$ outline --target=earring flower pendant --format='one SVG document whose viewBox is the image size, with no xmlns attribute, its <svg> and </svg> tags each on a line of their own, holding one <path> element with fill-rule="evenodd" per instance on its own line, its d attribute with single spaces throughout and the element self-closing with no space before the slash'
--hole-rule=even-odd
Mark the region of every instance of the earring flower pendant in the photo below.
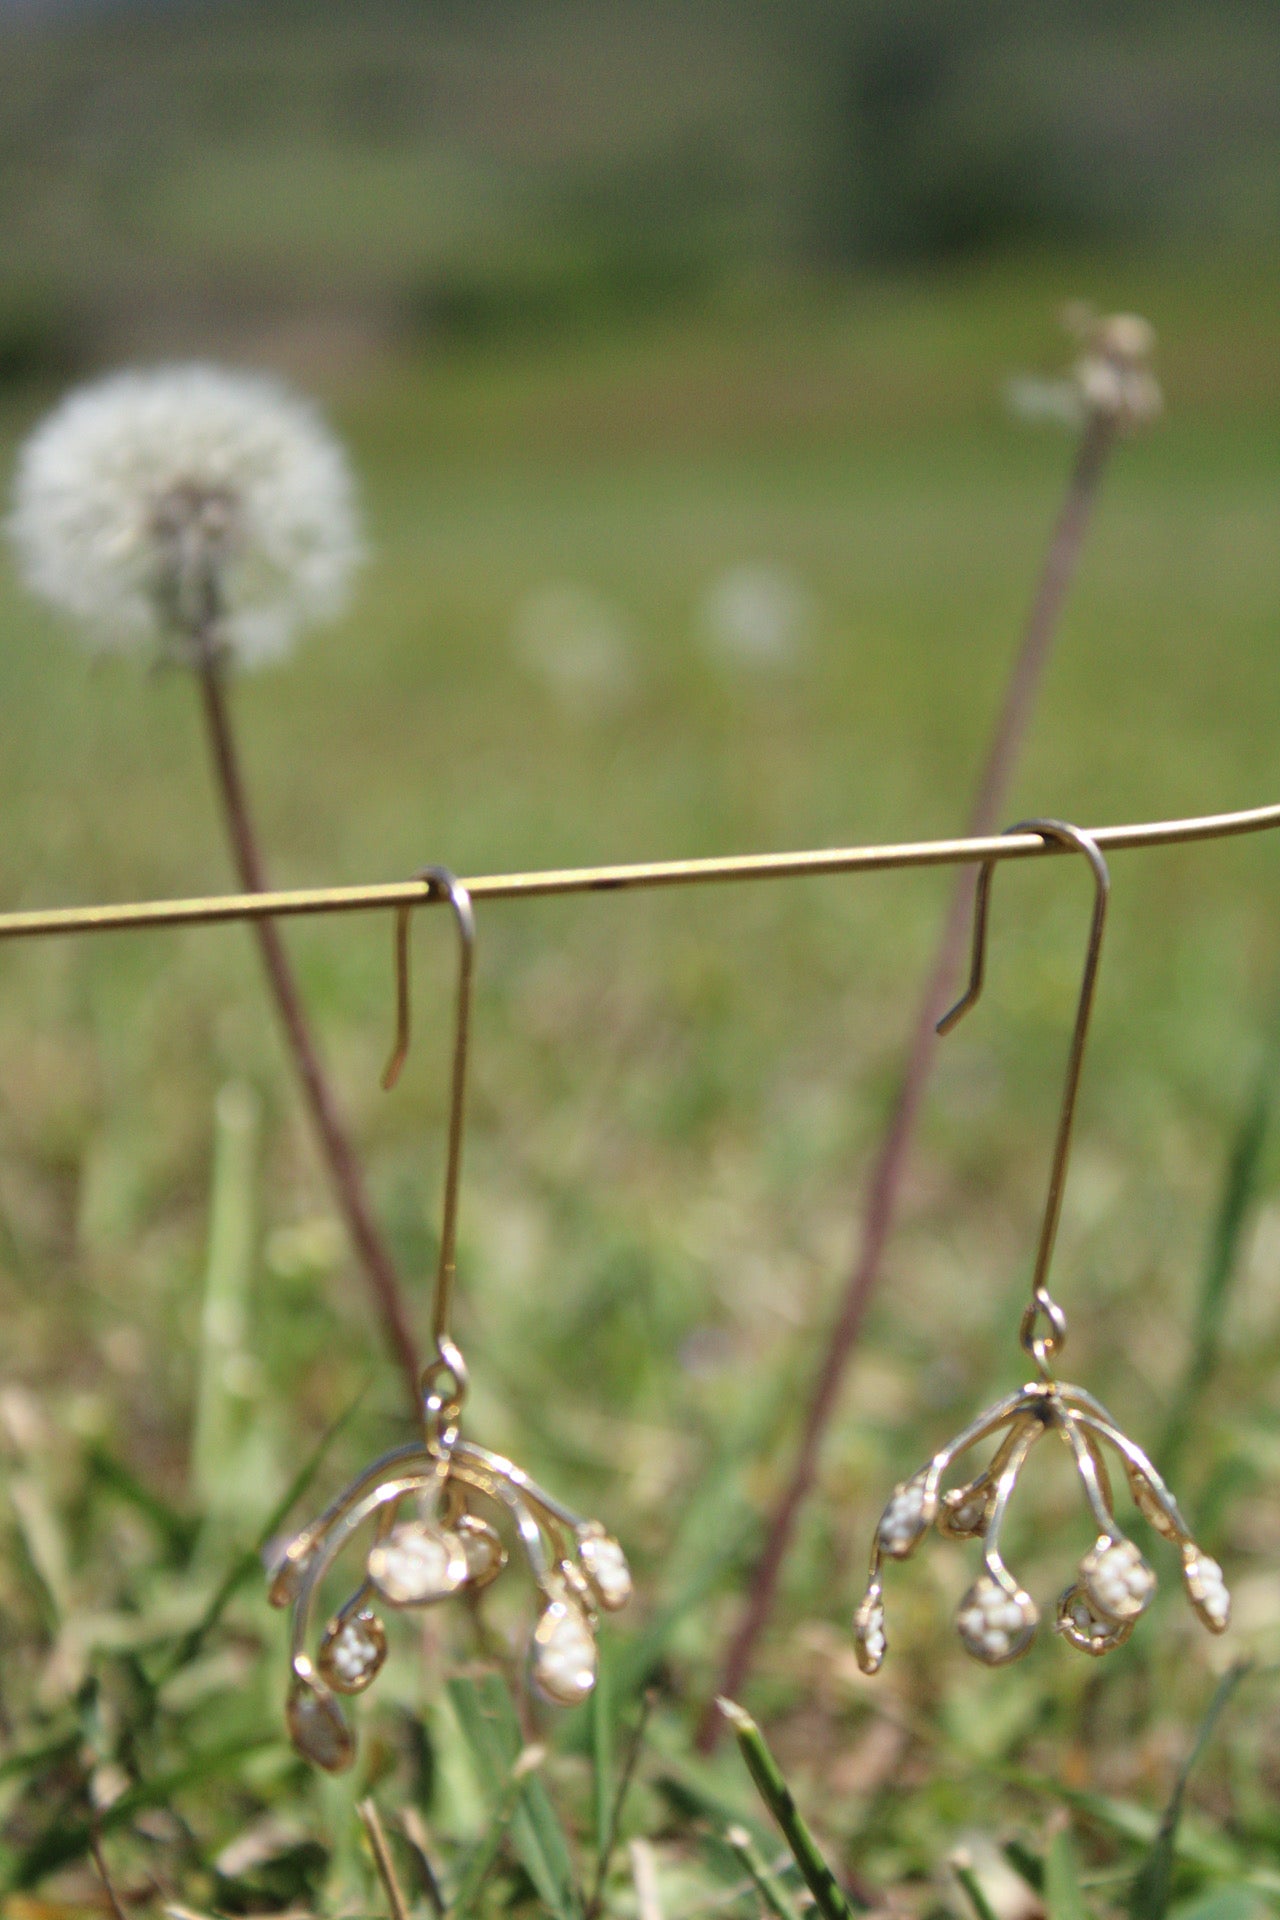
<svg viewBox="0 0 1280 1920">
<path fill-rule="evenodd" d="M 325 1511 L 293 1537 L 277 1559 L 268 1589 L 272 1605 L 291 1608 L 290 1681 L 285 1718 L 294 1747 L 326 1771 L 341 1771 L 355 1759 L 355 1742 L 338 1697 L 361 1692 L 373 1682 L 387 1657 L 386 1632 L 380 1609 L 422 1609 L 460 1594 L 476 1594 L 500 1575 L 508 1560 L 502 1537 L 474 1502 L 476 1497 L 507 1517 L 541 1597 L 529 1649 L 530 1679 L 544 1699 L 568 1707 L 587 1699 L 597 1678 L 596 1630 L 599 1614 L 623 1608 L 631 1595 L 631 1576 L 621 1546 L 598 1522 L 580 1517 L 555 1499 L 510 1460 L 461 1437 L 460 1421 L 468 1383 L 466 1364 L 449 1331 L 454 1281 L 475 935 L 474 913 L 467 889 L 446 868 L 427 868 L 421 874 L 425 897 L 448 901 L 460 941 L 443 1212 L 432 1316 L 436 1356 L 422 1379 L 422 1437 L 384 1455 L 353 1480 Z M 312 1649 L 312 1618 L 321 1583 L 367 1522 L 373 1527 L 360 1583 L 330 1619 Z M 400 908 L 396 924 L 398 1037 L 382 1085 L 394 1085 L 409 1045 L 408 908 Z"/>
<path fill-rule="evenodd" d="M 1230 1597 L 1219 1565 L 1197 1545 L 1168 1487 L 1142 1449 L 1122 1432 L 1103 1406 L 1084 1389 L 1050 1377 L 1048 1363 L 1065 1338 L 1065 1320 L 1043 1290 L 1024 1317 L 1023 1338 L 1041 1367 L 1041 1376 L 988 1408 L 916 1473 L 895 1488 L 878 1522 L 872 1548 L 867 1590 L 854 1615 L 855 1653 L 862 1671 L 872 1675 L 882 1666 L 887 1646 L 881 1572 L 884 1560 L 910 1558 L 931 1527 L 947 1539 L 981 1541 L 981 1569 L 960 1603 L 955 1623 L 965 1650 L 988 1667 L 1009 1664 L 1029 1650 L 1040 1618 L 1035 1602 L 1006 1567 L 1000 1551 L 1001 1530 L 1010 1499 L 1035 1445 L 1052 1433 L 1070 1450 L 1097 1535 L 1071 1584 L 1058 1600 L 1054 1627 L 1072 1647 L 1097 1658 L 1124 1643 L 1155 1595 L 1156 1574 L 1117 1523 L 1104 1445 L 1117 1455 L 1138 1511 L 1180 1551 L 1183 1586 L 1196 1616 L 1212 1633 L 1224 1632 L 1230 1620 Z M 1000 1436 L 988 1464 L 966 1482 L 944 1490 L 944 1480 L 955 1462 L 981 1442 Z M 1050 1318 L 1050 1334 L 1037 1337 L 1034 1324 L 1042 1311 Z"/>
<path fill-rule="evenodd" d="M 588 1697 L 597 1677 L 596 1631 L 599 1613 L 622 1609 L 631 1595 L 631 1577 L 621 1546 L 599 1523 L 573 1514 L 508 1459 L 461 1438 L 458 1423 L 467 1377 L 457 1349 L 435 1361 L 424 1378 L 424 1439 L 388 1452 L 353 1480 L 319 1517 L 293 1537 L 276 1561 L 269 1590 L 272 1605 L 291 1608 L 290 1685 L 285 1715 L 292 1743 L 303 1756 L 329 1771 L 340 1771 L 354 1760 L 356 1743 L 336 1696 L 358 1694 L 372 1684 L 387 1657 L 387 1637 L 381 1609 L 414 1610 L 487 1587 L 504 1570 L 508 1557 L 500 1533 L 472 1504 L 476 1495 L 506 1513 L 541 1596 L 529 1652 L 531 1679 L 544 1699 L 569 1707 Z M 372 1521 L 361 1582 L 329 1618 L 312 1652 L 312 1619 L 321 1582 L 357 1533 Z"/>
<path fill-rule="evenodd" d="M 1062 820 L 1038 819 L 1018 823 L 1009 833 L 1037 832 L 1045 843 L 1082 853 L 1093 874 L 1094 902 L 1031 1290 L 1020 1328 L 1020 1341 L 1040 1376 L 989 1408 L 892 1494 L 880 1518 L 872 1547 L 867 1590 L 854 1615 L 855 1651 L 861 1670 L 872 1675 L 882 1666 L 887 1646 L 881 1572 L 883 1560 L 909 1558 L 931 1527 L 950 1539 L 981 1541 L 981 1569 L 959 1605 L 956 1625 L 967 1652 L 988 1666 L 1005 1665 L 1027 1652 L 1038 1626 L 1039 1610 L 1000 1557 L 1000 1534 L 1009 1502 L 1033 1447 L 1051 1432 L 1070 1450 L 1097 1534 L 1073 1581 L 1058 1603 L 1054 1628 L 1076 1649 L 1097 1657 L 1124 1643 L 1155 1595 L 1156 1575 L 1117 1523 L 1104 1446 L 1118 1457 L 1136 1506 L 1153 1527 L 1180 1550 L 1184 1589 L 1196 1615 L 1211 1632 L 1222 1633 L 1230 1622 L 1230 1599 L 1220 1567 L 1195 1542 L 1170 1491 L 1145 1453 L 1123 1433 L 1101 1404 L 1081 1388 L 1054 1379 L 1051 1364 L 1066 1338 L 1066 1320 L 1046 1286 L 1064 1191 L 1075 1108 L 1097 978 L 1110 886 L 1109 868 L 1094 837 Z M 979 870 L 975 896 L 970 978 L 964 995 L 938 1023 L 938 1033 L 948 1033 L 976 1002 L 983 989 L 990 890 L 996 860 L 987 858 Z M 944 1490 L 943 1482 L 954 1463 L 982 1441 L 1000 1436 L 988 1464 L 966 1483 Z"/>
</svg>

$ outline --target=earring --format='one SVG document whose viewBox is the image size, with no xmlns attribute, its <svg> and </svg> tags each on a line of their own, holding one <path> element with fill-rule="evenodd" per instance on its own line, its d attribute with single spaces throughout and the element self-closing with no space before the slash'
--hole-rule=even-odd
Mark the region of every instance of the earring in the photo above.
<svg viewBox="0 0 1280 1920">
<path fill-rule="evenodd" d="M 450 1333 L 475 941 L 474 913 L 466 888 L 444 868 L 428 868 L 420 876 L 451 906 L 459 938 L 459 964 L 442 1228 L 433 1307 L 434 1358 L 422 1374 L 422 1438 L 381 1456 L 287 1544 L 274 1567 L 268 1594 L 273 1606 L 292 1608 L 287 1728 L 301 1755 L 328 1771 L 341 1771 L 355 1758 L 355 1740 L 336 1696 L 360 1693 L 371 1684 L 387 1658 L 386 1631 L 377 1607 L 416 1608 L 487 1587 L 508 1561 L 501 1535 L 471 1504 L 475 1494 L 507 1513 L 542 1599 L 528 1654 L 534 1686 L 550 1702 L 570 1707 L 588 1697 L 596 1681 L 596 1615 L 624 1607 L 631 1593 L 631 1575 L 620 1546 L 599 1523 L 573 1514 L 510 1461 L 461 1437 L 460 1420 L 469 1380 L 464 1359 Z M 373 1523 L 362 1582 L 326 1623 L 313 1659 L 308 1650 L 312 1611 L 322 1580 L 367 1520 Z M 409 907 L 396 916 L 397 1041 L 382 1084 L 394 1086 L 409 1048 Z"/>
<path fill-rule="evenodd" d="M 949 1540 L 981 1540 L 982 1569 L 960 1603 L 956 1624 L 965 1650 L 988 1666 L 1006 1665 L 1028 1651 L 1038 1623 L 1038 1609 L 1001 1560 L 1000 1531 L 1008 1504 L 1030 1452 L 1045 1434 L 1055 1432 L 1070 1451 L 1098 1535 L 1057 1607 L 1055 1629 L 1076 1649 L 1098 1657 L 1123 1643 L 1153 1598 L 1157 1578 L 1135 1544 L 1117 1526 L 1103 1443 L 1118 1456 L 1135 1505 L 1155 1529 L 1180 1549 L 1183 1584 L 1194 1612 L 1211 1632 L 1222 1633 L 1230 1621 L 1230 1599 L 1219 1565 L 1198 1548 L 1172 1495 L 1149 1459 L 1090 1393 L 1053 1377 L 1052 1363 L 1066 1339 L 1066 1319 L 1046 1285 L 1059 1217 L 1086 1038 L 1092 1008 L 1110 885 L 1109 868 L 1090 835 L 1057 820 L 1031 820 L 1008 831 L 1036 831 L 1082 853 L 1090 863 L 1095 883 L 1094 906 L 1031 1294 L 1019 1327 L 1022 1347 L 1035 1363 L 1038 1377 L 986 1410 L 914 1475 L 896 1487 L 878 1523 L 871 1554 L 868 1587 L 854 1617 L 855 1651 L 861 1671 L 874 1674 L 883 1663 L 887 1646 L 881 1575 L 883 1558 L 907 1559 L 931 1526 Z M 970 982 L 964 996 L 937 1025 L 947 1033 L 978 999 L 983 985 L 989 898 L 994 859 L 980 869 L 976 895 Z M 964 1484 L 943 1492 L 942 1482 L 955 1461 L 986 1438 L 1001 1436 L 988 1465 Z"/>
</svg>

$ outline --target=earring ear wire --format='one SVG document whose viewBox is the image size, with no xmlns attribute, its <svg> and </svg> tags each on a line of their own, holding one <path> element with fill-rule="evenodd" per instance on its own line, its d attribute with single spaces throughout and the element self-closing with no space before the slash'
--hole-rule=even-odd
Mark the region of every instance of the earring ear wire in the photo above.
<svg viewBox="0 0 1280 1920">
<path fill-rule="evenodd" d="M 450 1336 L 450 1317 L 456 1269 L 456 1241 L 464 1130 L 476 936 L 473 902 L 466 886 L 444 867 L 426 867 L 416 876 L 450 904 L 458 935 L 459 949 L 445 1175 L 439 1253 L 433 1303 L 432 1328 L 438 1359 L 452 1365 L 442 1349 L 447 1346 L 454 1357 L 458 1352 Z M 384 1090 L 392 1090 L 398 1082 L 411 1046 L 410 925 L 412 907 L 403 905 L 397 910 L 394 941 L 397 1021 L 393 1049 L 381 1078 Z"/>
<path fill-rule="evenodd" d="M 1083 854 L 1090 866 L 1094 882 L 1094 900 L 1060 1106 L 1045 1206 L 1042 1219 L 1023 1343 L 1044 1372 L 1041 1357 L 1028 1342 L 1035 1339 L 1035 1325 L 1042 1314 L 1049 1323 L 1044 1359 L 1051 1359 L 1065 1339 L 1065 1318 L 1046 1291 L 1067 1177 L 1077 1101 L 1093 1007 L 1110 893 L 1109 867 L 1095 840 L 1086 831 L 1056 819 L 1033 819 L 1016 823 L 1006 833 L 1035 831 Z M 964 994 L 936 1025 L 939 1035 L 949 1034 L 980 997 L 984 986 L 991 886 L 997 861 L 990 859 L 981 864 L 975 894 L 970 980 Z"/>
<path fill-rule="evenodd" d="M 1100 1443 L 1118 1453 L 1136 1506 L 1157 1530 L 1180 1548 L 1185 1591 L 1200 1621 L 1216 1634 L 1226 1630 L 1231 1602 L 1219 1566 L 1197 1546 L 1169 1490 L 1144 1452 L 1120 1430 L 1105 1408 L 1083 1389 L 1055 1380 L 1052 1363 L 1066 1341 L 1066 1317 L 1048 1291 L 1048 1277 L 1060 1218 L 1086 1043 L 1093 1008 L 1110 888 L 1109 870 L 1097 843 L 1088 833 L 1063 821 L 1035 818 L 1007 830 L 1012 833 L 1034 831 L 1082 853 L 1093 871 L 1094 899 L 1029 1300 L 1020 1319 L 1019 1340 L 1036 1365 L 1038 1378 L 992 1406 L 892 1494 L 876 1528 L 866 1591 L 854 1615 L 855 1650 L 862 1671 L 873 1674 L 882 1665 L 887 1647 L 881 1572 L 884 1557 L 907 1559 L 932 1525 L 947 1538 L 982 1540 L 982 1570 L 960 1604 L 956 1622 L 965 1650 L 987 1665 L 1006 1665 L 1029 1650 L 1039 1618 L 1035 1603 L 1007 1570 L 1000 1553 L 1000 1526 L 1021 1471 L 1040 1437 L 1055 1431 L 1072 1456 L 1097 1536 L 1073 1583 L 1059 1599 L 1055 1628 L 1073 1647 L 1097 1657 L 1123 1643 L 1155 1594 L 1155 1574 L 1115 1521 L 1112 1490 Z M 993 858 L 982 863 L 976 887 L 969 982 L 963 995 L 937 1024 L 944 1035 L 976 1004 L 984 985 Z M 953 1462 L 982 1441 L 998 1433 L 997 1449 L 988 1466 L 965 1484 L 944 1492 L 941 1485 Z"/>
<path fill-rule="evenodd" d="M 458 967 L 440 1246 L 432 1303 L 433 1357 L 421 1375 L 423 1437 L 382 1456 L 350 1483 L 322 1514 L 290 1540 L 276 1563 L 268 1592 L 273 1605 L 291 1607 L 291 1679 L 285 1718 L 294 1745 L 307 1759 L 332 1772 L 352 1763 L 356 1745 L 337 1696 L 364 1691 L 387 1658 L 387 1634 L 374 1602 L 396 1609 L 427 1606 L 465 1590 L 479 1592 L 503 1571 L 508 1553 L 493 1525 L 470 1509 L 468 1497 L 478 1494 L 507 1515 L 543 1601 L 529 1647 L 532 1679 L 544 1697 L 556 1704 L 576 1705 L 594 1688 L 598 1662 L 595 1635 L 599 1610 L 619 1610 L 630 1597 L 631 1577 L 621 1547 L 597 1521 L 582 1518 L 558 1502 L 514 1463 L 461 1437 L 461 1416 L 468 1385 L 467 1365 L 451 1331 L 476 936 L 475 916 L 468 890 L 448 869 L 429 866 L 418 877 L 451 906 L 458 934 Z M 374 1532 L 361 1583 L 329 1619 L 314 1660 L 308 1651 L 313 1608 L 324 1577 L 367 1521 Z M 410 1047 L 409 906 L 399 908 L 395 925 L 396 1036 L 382 1085 L 395 1086 Z M 398 1517 L 407 1502 L 415 1517 Z"/>
</svg>

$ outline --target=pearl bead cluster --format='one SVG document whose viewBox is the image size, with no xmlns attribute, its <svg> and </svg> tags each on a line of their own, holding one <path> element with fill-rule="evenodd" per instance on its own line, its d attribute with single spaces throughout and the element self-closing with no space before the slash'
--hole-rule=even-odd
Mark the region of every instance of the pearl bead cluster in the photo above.
<svg viewBox="0 0 1280 1920">
<path fill-rule="evenodd" d="M 910 1554 L 927 1529 L 932 1518 L 926 1507 L 926 1489 L 922 1480 L 918 1477 L 897 1486 L 894 1491 L 881 1517 L 878 1528 L 878 1539 L 881 1550 L 893 1558 L 905 1558 Z"/>
<path fill-rule="evenodd" d="M 628 1602 L 632 1589 L 632 1579 L 629 1567 L 619 1543 L 599 1528 L 580 1530 L 578 1537 L 578 1556 L 589 1583 L 600 1603 L 608 1610 L 618 1610 Z"/>
<path fill-rule="evenodd" d="M 1117 1622 L 1134 1620 L 1147 1608 L 1154 1594 L 1156 1585 L 1155 1575 L 1133 1542 L 1123 1538 L 1108 1540 L 1103 1539 L 1086 1557 L 1081 1566 L 1081 1584 L 1094 1608 L 1104 1619 Z"/>
<path fill-rule="evenodd" d="M 1224 1632 L 1230 1622 L 1231 1600 L 1220 1565 L 1210 1557 L 1193 1547 L 1184 1553 L 1184 1579 L 1188 1594 L 1202 1621 L 1214 1632 Z"/>
<path fill-rule="evenodd" d="M 411 1520 L 397 1525 L 385 1541 L 377 1542 L 368 1556 L 367 1571 L 372 1584 L 390 1605 L 398 1607 L 426 1606 L 454 1594 L 467 1582 L 469 1567 L 462 1543 L 455 1533 L 421 1520 Z"/>
<path fill-rule="evenodd" d="M 878 1588 L 873 1586 L 856 1610 L 853 1624 L 855 1653 L 861 1672 L 870 1675 L 878 1671 L 883 1662 L 887 1646 L 884 1607 Z"/>
<path fill-rule="evenodd" d="M 985 1485 L 976 1483 L 966 1487 L 955 1489 L 943 1496 L 937 1518 L 938 1530 L 953 1538 L 974 1538 L 984 1531 L 988 1515 L 988 1491 Z"/>
<path fill-rule="evenodd" d="M 362 1691 L 375 1678 L 386 1658 L 387 1647 L 383 1623 L 371 1611 L 363 1610 L 358 1613 L 332 1622 L 323 1640 L 318 1658 L 319 1671 L 336 1692 L 351 1693 Z"/>
<path fill-rule="evenodd" d="M 531 1649 L 531 1673 L 539 1691 L 554 1704 L 568 1706 L 579 1704 L 592 1692 L 596 1681 L 598 1661 L 596 1644 L 590 1622 L 583 1608 L 560 1589 L 544 1610 L 534 1631 Z"/>
<path fill-rule="evenodd" d="M 1035 1631 L 1038 1615 L 1031 1598 L 1020 1590 L 1009 1590 L 989 1574 L 984 1572 L 975 1582 L 962 1602 L 957 1617 L 958 1631 L 968 1651 L 988 1665 L 1002 1664 L 1018 1656 L 1025 1648 Z"/>
</svg>

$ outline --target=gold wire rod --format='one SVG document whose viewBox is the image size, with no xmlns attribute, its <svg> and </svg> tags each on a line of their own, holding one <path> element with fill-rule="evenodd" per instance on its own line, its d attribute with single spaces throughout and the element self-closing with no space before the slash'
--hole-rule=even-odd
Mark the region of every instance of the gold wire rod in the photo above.
<svg viewBox="0 0 1280 1920">
<path fill-rule="evenodd" d="M 778 879 L 1061 855 L 1066 849 L 1034 832 L 1016 834 L 769 854 L 625 864 L 481 876 L 462 881 L 473 900 L 500 900 L 765 879 Z M 439 903 L 431 883 L 415 880 L 383 884 L 269 892 L 0 913 L 0 940 L 392 909 Z M 1105 851 L 1156 847 L 1229 837 L 1280 827 L 1280 804 L 1238 812 L 1089 829 L 1090 837 Z"/>
</svg>

